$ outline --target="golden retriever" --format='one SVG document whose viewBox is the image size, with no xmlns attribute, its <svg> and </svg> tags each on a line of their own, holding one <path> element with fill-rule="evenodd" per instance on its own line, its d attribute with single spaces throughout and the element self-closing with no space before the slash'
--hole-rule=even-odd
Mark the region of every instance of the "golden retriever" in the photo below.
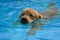
<svg viewBox="0 0 60 40">
<path fill-rule="evenodd" d="M 56 13 L 57 13 L 57 9 L 54 7 L 54 3 L 51 3 L 47 6 L 49 6 L 49 10 L 45 11 L 44 10 L 41 14 L 39 13 L 35 10 L 31 8 L 27 8 L 23 10 L 19 17 L 20 22 L 23 24 L 29 24 L 38 20 L 39 19 L 45 19 L 43 20 L 48 19 L 55 17 Z M 33 34 L 37 31 L 36 30 L 40 29 L 39 28 L 37 24 L 32 24 L 32 26 L 28 32 L 26 33 L 29 34 Z M 39 23 L 40 25 L 41 27 L 41 23 Z M 44 25 L 43 23 L 42 25 Z"/>
</svg>

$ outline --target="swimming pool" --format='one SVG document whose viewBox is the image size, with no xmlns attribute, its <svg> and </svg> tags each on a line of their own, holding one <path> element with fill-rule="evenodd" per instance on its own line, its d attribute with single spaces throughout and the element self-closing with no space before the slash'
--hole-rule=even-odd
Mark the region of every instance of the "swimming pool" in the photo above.
<svg viewBox="0 0 60 40">
<path fill-rule="evenodd" d="M 0 1 L 0 40 L 60 40 L 60 17 L 58 16 L 52 20 L 48 22 L 44 25 L 42 29 L 44 30 L 38 30 L 35 35 L 33 35 L 27 36 L 26 34 L 29 29 L 29 26 L 28 28 L 29 25 L 22 25 L 14 26 L 13 23 L 18 19 L 19 15 L 22 11 L 24 8 L 32 8 L 38 11 L 39 12 L 43 11 L 44 10 L 48 9 L 48 5 L 47 7 L 48 3 L 53 2 L 54 2 L 56 7 L 57 7 L 58 11 L 60 11 L 60 0 L 42 0 L 44 1 L 40 0 L 14 0 L 16 1 L 12 0 L 7 1 L 9 0 L 2 0 L 4 1 Z"/>
</svg>

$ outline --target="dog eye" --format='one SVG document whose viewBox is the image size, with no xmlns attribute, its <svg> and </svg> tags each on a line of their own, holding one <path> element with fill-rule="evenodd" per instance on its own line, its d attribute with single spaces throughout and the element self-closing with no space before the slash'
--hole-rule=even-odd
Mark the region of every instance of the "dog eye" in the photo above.
<svg viewBox="0 0 60 40">
<path fill-rule="evenodd" d="M 30 14 L 31 17 L 34 17 L 32 16 L 34 15 Z"/>
</svg>

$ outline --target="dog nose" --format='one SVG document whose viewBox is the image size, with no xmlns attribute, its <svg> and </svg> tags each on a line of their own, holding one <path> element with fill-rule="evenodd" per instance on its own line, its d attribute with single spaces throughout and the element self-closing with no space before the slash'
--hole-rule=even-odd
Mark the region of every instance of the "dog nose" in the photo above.
<svg viewBox="0 0 60 40">
<path fill-rule="evenodd" d="M 28 22 L 29 21 L 25 18 L 22 18 L 21 21 L 22 24 L 27 24 Z"/>
</svg>

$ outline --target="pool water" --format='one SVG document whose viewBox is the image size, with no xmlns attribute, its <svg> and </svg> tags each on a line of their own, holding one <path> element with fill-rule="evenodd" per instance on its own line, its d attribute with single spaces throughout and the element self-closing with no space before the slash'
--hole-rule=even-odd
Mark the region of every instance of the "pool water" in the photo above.
<svg viewBox="0 0 60 40">
<path fill-rule="evenodd" d="M 32 8 L 38 11 L 38 12 L 42 12 L 44 10 L 48 9 L 48 3 L 53 2 L 55 3 L 55 7 L 59 10 L 58 11 L 60 11 L 60 0 L 14 0 L 16 1 L 12 0 L 2 0 L 4 1 L 0 0 L 0 40 L 60 40 L 60 16 L 56 16 L 54 19 L 47 22 L 46 22 L 44 26 L 42 26 L 42 29 L 37 31 L 35 34 L 36 35 L 31 35 L 27 36 L 26 34 L 28 30 L 29 32 L 29 26 L 32 26 L 30 25 L 24 25 L 20 24 L 16 25 L 13 25 L 16 20 L 18 20 L 20 14 L 24 9 L 25 8 Z M 59 13 L 60 12 L 58 12 L 58 13 Z"/>
</svg>

